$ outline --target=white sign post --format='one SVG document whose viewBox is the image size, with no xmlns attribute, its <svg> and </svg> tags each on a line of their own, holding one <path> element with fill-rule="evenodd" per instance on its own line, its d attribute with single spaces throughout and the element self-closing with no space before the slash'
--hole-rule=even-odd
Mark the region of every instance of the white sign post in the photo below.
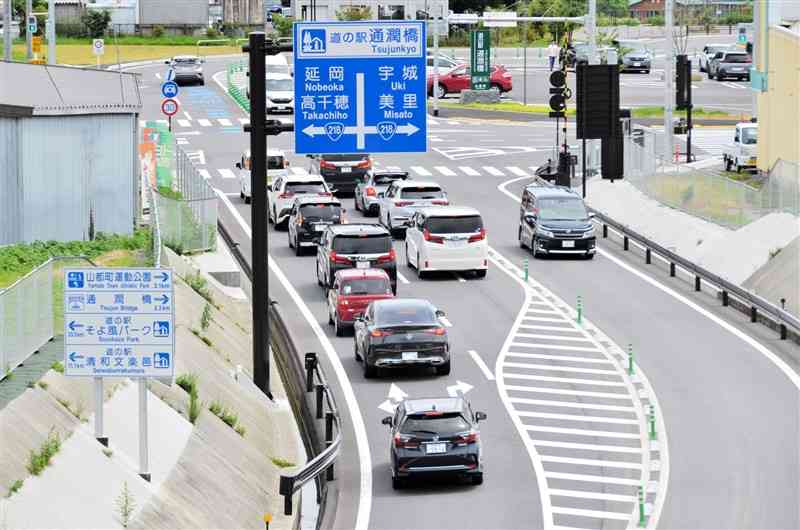
<svg viewBox="0 0 800 530">
<path fill-rule="evenodd" d="M 65 269 L 64 308 L 64 375 L 76 377 L 93 377 L 95 381 L 95 437 L 106 446 L 109 441 L 103 435 L 103 377 L 124 377 L 139 379 L 140 474 L 145 480 L 150 480 L 147 429 L 147 377 L 170 378 L 174 377 L 174 360 L 175 346 L 173 276 L 172 270 L 151 268 L 133 269 L 109 268 L 89 268 L 85 269 Z"/>
<path fill-rule="evenodd" d="M 100 66 L 100 58 L 105 52 L 104 43 L 104 39 L 93 39 L 92 46 L 93 52 L 96 57 L 96 62 L 98 69 Z"/>
</svg>

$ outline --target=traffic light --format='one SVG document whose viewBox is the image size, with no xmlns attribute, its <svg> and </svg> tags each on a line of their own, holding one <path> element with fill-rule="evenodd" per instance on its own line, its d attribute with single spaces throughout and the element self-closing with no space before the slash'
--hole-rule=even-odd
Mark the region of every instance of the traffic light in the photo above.
<svg viewBox="0 0 800 530">
<path fill-rule="evenodd" d="M 676 84 L 676 110 L 686 110 L 691 103 L 691 62 L 686 55 L 678 55 L 676 58 L 676 71 L 677 75 Z"/>
<path fill-rule="evenodd" d="M 564 118 L 566 109 L 566 100 L 570 98 L 571 94 L 568 88 L 566 88 L 566 73 L 562 70 L 556 70 L 551 73 L 549 78 L 551 86 L 550 91 L 551 95 L 549 105 L 552 110 L 549 114 L 549 117 Z"/>
</svg>

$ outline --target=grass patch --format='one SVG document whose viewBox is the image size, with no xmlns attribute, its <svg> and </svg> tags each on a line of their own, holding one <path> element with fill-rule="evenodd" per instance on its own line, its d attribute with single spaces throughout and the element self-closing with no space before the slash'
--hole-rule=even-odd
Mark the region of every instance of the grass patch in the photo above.
<svg viewBox="0 0 800 530">
<path fill-rule="evenodd" d="M 776 248 L 769 250 L 769 259 L 771 260 L 779 255 L 782 250 L 782 247 L 776 247 Z"/>
<path fill-rule="evenodd" d="M 130 522 L 131 517 L 136 507 L 136 502 L 134 496 L 129 490 L 127 481 L 126 481 L 120 494 L 115 500 L 115 503 L 122 527 L 127 528 Z"/>
<path fill-rule="evenodd" d="M 39 381 L 38 384 L 38 386 L 42 389 L 46 391 L 48 389 L 49 385 L 47 382 L 43 381 Z"/>
<path fill-rule="evenodd" d="M 51 369 L 61 374 L 65 373 L 64 372 L 64 368 L 63 364 L 59 361 L 54 361 L 52 365 L 51 364 Z"/>
<path fill-rule="evenodd" d="M 236 426 L 234 430 L 238 434 L 242 437 L 245 437 L 246 431 L 245 427 L 242 425 L 240 424 Z"/>
<path fill-rule="evenodd" d="M 21 479 L 17 479 L 9 486 L 8 491 L 6 498 L 8 498 L 19 491 L 23 485 L 25 480 Z"/>
<path fill-rule="evenodd" d="M 270 457 L 270 459 L 277 467 L 282 468 L 292 467 L 296 465 L 295 463 L 279 457 Z"/>
<path fill-rule="evenodd" d="M 438 106 L 446 108 L 462 108 L 478 110 L 508 112 L 512 112 L 547 115 L 552 109 L 547 105 L 542 104 L 540 105 L 535 104 L 527 105 L 516 102 L 502 102 L 494 104 L 477 103 L 463 104 L 452 102 L 440 101 Z M 567 108 L 567 116 L 574 116 L 576 112 L 575 108 Z"/>
<path fill-rule="evenodd" d="M 176 384 L 189 394 L 190 399 L 188 413 L 190 422 L 194 425 L 199 417 L 202 407 L 202 406 L 199 400 L 199 396 L 198 392 L 199 384 L 198 378 L 196 374 L 182 374 L 176 378 Z"/>
<path fill-rule="evenodd" d="M 740 173 L 733 171 L 723 171 L 722 175 L 727 178 L 739 182 L 756 189 L 761 189 L 764 183 L 764 179 L 760 178 L 757 173 L 745 170 Z"/>
<path fill-rule="evenodd" d="M 32 475 L 38 476 L 46 467 L 50 465 L 53 456 L 60 450 L 62 442 L 60 434 L 52 428 L 47 437 L 40 447 L 39 451 L 30 450 L 29 461 L 27 468 Z"/>
<path fill-rule="evenodd" d="M 200 322 L 202 331 L 207 331 L 210 325 L 212 318 L 211 305 L 208 303 L 206 303 L 203 310 Z"/>
<path fill-rule="evenodd" d="M 108 448 L 103 448 L 102 451 L 105 456 L 109 458 L 111 458 L 113 454 L 113 450 L 112 450 Z"/>
<path fill-rule="evenodd" d="M 208 281 L 198 272 L 193 275 L 189 275 L 184 279 L 186 282 L 192 289 L 209 303 L 216 306 L 214 303 L 213 297 L 208 287 Z"/>
<path fill-rule="evenodd" d="M 196 46 L 183 44 L 175 45 L 153 44 L 128 44 L 119 46 L 119 62 L 123 63 L 153 60 L 165 60 L 176 55 L 193 55 L 197 53 Z M 92 53 L 91 42 L 84 44 L 71 44 L 61 43 L 60 37 L 56 52 L 58 64 L 83 65 L 95 66 L 97 57 Z M 241 53 L 241 47 L 233 46 L 215 46 L 211 47 L 201 46 L 200 52 L 202 56 L 209 56 Z M 100 65 L 117 64 L 117 48 L 113 45 L 113 41 L 106 39 L 107 53 L 100 57 Z M 25 45 L 15 45 L 13 49 L 13 61 L 25 61 Z"/>
<path fill-rule="evenodd" d="M 236 429 L 238 422 L 238 415 L 233 411 L 229 409 L 222 403 L 215 400 L 209 406 L 209 410 L 231 428 Z M 244 429 L 242 426 L 242 430 L 244 433 Z M 245 434 L 239 433 L 243 436 Z"/>
<path fill-rule="evenodd" d="M 704 109 L 700 107 L 692 109 L 692 115 L 693 119 L 749 119 L 749 117 L 742 114 L 732 114 L 724 111 L 709 109 Z M 635 118 L 663 118 L 664 110 L 664 106 L 645 106 L 641 107 L 636 107 L 631 109 L 631 115 Z M 686 118 L 686 111 L 673 110 L 673 116 L 679 118 Z"/>
</svg>

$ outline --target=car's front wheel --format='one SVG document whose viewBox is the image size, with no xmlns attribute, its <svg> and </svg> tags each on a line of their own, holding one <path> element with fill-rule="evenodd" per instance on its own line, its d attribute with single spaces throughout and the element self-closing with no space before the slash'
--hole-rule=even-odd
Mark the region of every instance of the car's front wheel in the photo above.
<svg viewBox="0 0 800 530">
<path fill-rule="evenodd" d="M 437 87 L 435 91 L 436 95 L 435 93 L 436 98 L 441 99 L 445 97 L 448 92 L 446 87 L 445 85 L 440 83 Z"/>
<path fill-rule="evenodd" d="M 303 254 L 303 250 L 299 242 L 299 240 L 297 236 L 295 236 L 294 241 L 294 247 L 296 256 L 300 256 Z"/>
<path fill-rule="evenodd" d="M 441 376 L 445 376 L 450 374 L 451 370 L 451 363 L 448 359 L 448 361 L 441 365 L 436 367 L 436 374 Z"/>
<path fill-rule="evenodd" d="M 337 337 L 341 337 L 344 336 L 345 332 L 340 319 L 337 312 L 334 317 L 334 327 L 335 333 Z"/>
<path fill-rule="evenodd" d="M 392 485 L 393 489 L 397 490 L 401 489 L 405 487 L 405 480 L 401 478 L 394 476 L 392 478 Z"/>
</svg>

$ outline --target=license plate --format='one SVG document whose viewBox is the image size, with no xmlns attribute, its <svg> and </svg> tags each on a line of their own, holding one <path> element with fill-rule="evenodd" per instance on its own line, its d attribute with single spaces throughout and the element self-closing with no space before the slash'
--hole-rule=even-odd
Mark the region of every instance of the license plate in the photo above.
<svg viewBox="0 0 800 530">
<path fill-rule="evenodd" d="M 314 225 L 314 231 L 319 232 L 321 232 L 325 230 L 326 226 L 327 225 Z"/>
<path fill-rule="evenodd" d="M 413 361 L 418 359 L 418 352 L 402 352 L 402 360 L 407 361 Z"/>
<path fill-rule="evenodd" d="M 565 248 L 574 248 L 575 246 L 575 241 L 570 241 L 572 240 L 566 241 L 562 241 L 562 247 Z"/>
<path fill-rule="evenodd" d="M 637 62 L 636 63 L 635 61 L 634 66 L 637 67 L 641 66 L 641 63 Z"/>
<path fill-rule="evenodd" d="M 426 454 L 440 454 L 446 452 L 446 443 L 430 443 L 426 445 Z"/>
<path fill-rule="evenodd" d="M 748 164 L 753 165 L 757 164 L 756 163 L 756 158 L 750 158 L 748 162 Z"/>
<path fill-rule="evenodd" d="M 341 172 L 344 173 L 351 173 L 352 169 L 351 167 L 344 166 L 342 167 L 341 168 Z"/>
<path fill-rule="evenodd" d="M 451 239 L 449 240 L 448 241 L 449 245 L 447 246 L 458 247 L 465 246 L 466 244 L 466 240 L 464 239 Z"/>
<path fill-rule="evenodd" d="M 361 269 L 366 269 L 370 268 L 370 262 L 368 261 L 358 261 L 356 265 L 356 268 Z"/>
</svg>

